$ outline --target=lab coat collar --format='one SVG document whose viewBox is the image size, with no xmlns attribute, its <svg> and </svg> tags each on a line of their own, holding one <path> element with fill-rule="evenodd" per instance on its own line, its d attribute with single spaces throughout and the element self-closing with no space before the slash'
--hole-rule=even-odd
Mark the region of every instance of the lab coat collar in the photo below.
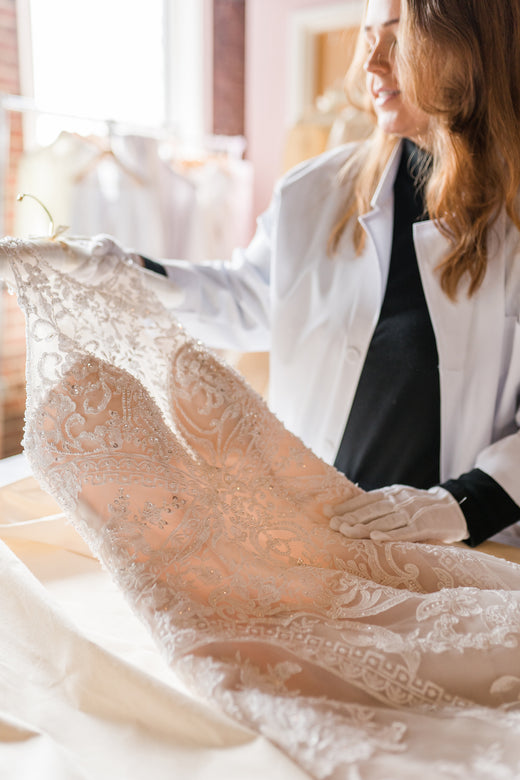
<svg viewBox="0 0 520 780">
<path fill-rule="evenodd" d="M 399 140 L 394 147 L 381 177 L 370 204 L 373 210 L 383 205 L 389 198 L 393 197 L 393 188 L 399 165 L 403 146 L 403 141 Z"/>
</svg>

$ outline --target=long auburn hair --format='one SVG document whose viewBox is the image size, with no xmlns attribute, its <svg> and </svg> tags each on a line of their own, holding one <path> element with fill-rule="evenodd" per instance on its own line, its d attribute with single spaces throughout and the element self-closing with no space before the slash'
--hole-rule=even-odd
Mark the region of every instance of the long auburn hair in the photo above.
<svg viewBox="0 0 520 780">
<path fill-rule="evenodd" d="M 450 250 L 438 268 L 442 290 L 454 300 L 461 281 L 468 277 L 468 296 L 474 295 L 484 279 L 488 261 L 487 242 L 489 232 L 503 208 L 519 230 L 520 214 L 518 195 L 520 188 L 520 0 L 498 0 L 490 6 L 489 0 L 402 0 L 398 61 L 400 86 L 406 99 L 430 115 L 430 131 L 425 142 L 434 159 L 425 186 L 426 206 L 430 217 L 450 242 Z M 343 213 L 329 237 L 329 250 L 335 251 L 348 222 L 368 210 L 376 187 L 397 140 L 376 128 L 372 136 L 360 146 L 341 171 L 340 179 L 351 184 Z M 366 45 L 361 34 L 352 66 L 347 77 L 347 90 L 353 103 L 367 110 L 369 104 L 362 67 L 366 54 Z M 361 252 L 366 237 L 357 218 L 354 230 L 354 243 L 357 253 Z"/>
</svg>

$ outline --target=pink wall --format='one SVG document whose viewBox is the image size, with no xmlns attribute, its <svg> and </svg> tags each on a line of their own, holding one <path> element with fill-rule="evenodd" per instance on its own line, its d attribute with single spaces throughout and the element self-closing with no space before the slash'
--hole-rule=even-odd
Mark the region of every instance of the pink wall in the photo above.
<svg viewBox="0 0 520 780">
<path fill-rule="evenodd" d="M 274 184 L 281 172 L 284 144 L 287 130 L 285 101 L 287 96 L 288 66 L 289 18 L 292 11 L 313 7 L 345 4 L 349 0 L 246 0 L 246 85 L 245 122 L 248 147 L 247 157 L 253 162 L 255 171 L 255 186 L 254 209 L 256 215 L 265 209 L 269 202 Z"/>
</svg>

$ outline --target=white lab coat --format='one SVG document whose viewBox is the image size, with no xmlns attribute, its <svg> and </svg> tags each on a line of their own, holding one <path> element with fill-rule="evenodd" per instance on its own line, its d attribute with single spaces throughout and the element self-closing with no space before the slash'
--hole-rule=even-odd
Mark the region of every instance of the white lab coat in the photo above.
<svg viewBox="0 0 520 780">
<path fill-rule="evenodd" d="M 183 290 L 184 298 L 176 313 L 195 336 L 216 347 L 254 351 L 270 350 L 270 406 L 280 419 L 326 462 L 334 462 L 384 296 L 391 251 L 393 220 L 393 185 L 399 162 L 401 146 L 396 147 L 373 198 L 371 211 L 360 218 L 369 236 L 363 253 L 356 257 L 352 245 L 352 226 L 346 229 L 335 257 L 327 255 L 327 240 L 346 196 L 336 175 L 353 148 L 350 144 L 300 165 L 279 182 L 269 210 L 259 219 L 257 234 L 247 249 L 235 251 L 232 261 L 194 265 L 174 261 L 166 265 L 172 282 Z M 504 215 L 498 220 L 489 237 L 489 265 L 482 287 L 469 299 L 462 287 L 454 304 L 441 289 L 435 269 L 447 250 L 447 241 L 430 220 L 414 225 L 415 250 L 438 347 L 441 403 L 440 481 L 457 477 L 476 466 L 489 473 L 520 505 L 520 234 Z"/>
</svg>

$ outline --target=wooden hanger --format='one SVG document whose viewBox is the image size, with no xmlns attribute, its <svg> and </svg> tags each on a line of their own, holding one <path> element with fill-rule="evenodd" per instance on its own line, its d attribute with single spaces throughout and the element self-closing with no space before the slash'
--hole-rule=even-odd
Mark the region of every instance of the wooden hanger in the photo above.
<svg viewBox="0 0 520 780">
<path fill-rule="evenodd" d="M 74 183 L 79 183 L 100 164 L 103 160 L 108 159 L 112 161 L 122 172 L 140 186 L 144 186 L 146 182 L 140 174 L 132 169 L 123 162 L 114 151 L 112 147 L 113 129 L 112 123 L 108 123 L 108 147 L 103 147 L 101 139 L 93 137 L 83 137 L 85 141 L 92 143 L 100 147 L 99 153 L 86 163 L 86 165 L 74 176 Z"/>
</svg>

